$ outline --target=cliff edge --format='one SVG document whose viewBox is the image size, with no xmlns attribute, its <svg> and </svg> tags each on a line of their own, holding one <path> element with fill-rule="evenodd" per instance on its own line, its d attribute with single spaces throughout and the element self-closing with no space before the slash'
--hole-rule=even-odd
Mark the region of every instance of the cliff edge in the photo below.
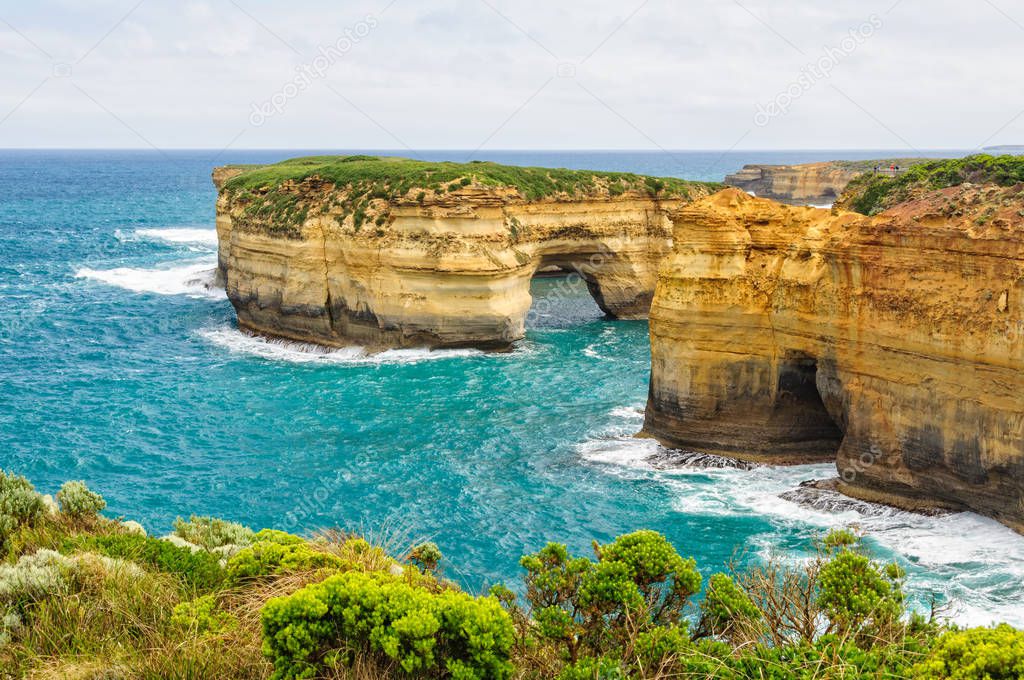
<svg viewBox="0 0 1024 680">
<path fill-rule="evenodd" d="M 790 204 L 819 206 L 830 205 L 842 196 L 848 185 L 856 179 L 867 174 L 874 174 L 875 167 L 880 169 L 879 176 L 886 175 L 883 171 L 894 165 L 902 170 L 923 162 L 925 159 L 911 158 L 860 161 L 835 161 L 790 165 L 768 165 L 752 164 L 746 165 L 739 171 L 726 177 L 724 183 L 763 198 L 767 198 Z"/>
<path fill-rule="evenodd" d="M 580 272 L 601 309 L 616 318 L 646 318 L 656 281 L 657 265 L 671 246 L 671 212 L 719 187 L 669 178 L 652 178 L 632 174 L 514 167 L 488 163 L 433 163 L 395 158 L 363 156 L 300 158 L 269 166 L 216 169 L 219 273 L 242 328 L 261 334 L 332 346 L 359 344 L 378 349 L 409 346 L 501 348 L 524 336 L 524 320 L 531 303 L 528 284 L 537 271 L 553 267 Z"/>
<path fill-rule="evenodd" d="M 662 265 L 651 311 L 652 375 L 644 430 L 668 445 L 750 459 L 788 463 L 835 458 L 844 493 L 912 508 L 939 507 L 974 510 L 1024 530 L 1024 261 L 1024 185 L 1003 188 L 965 185 L 930 193 L 874 217 L 836 211 L 784 206 L 731 188 L 681 209 L 674 217 L 674 248 Z"/>
</svg>

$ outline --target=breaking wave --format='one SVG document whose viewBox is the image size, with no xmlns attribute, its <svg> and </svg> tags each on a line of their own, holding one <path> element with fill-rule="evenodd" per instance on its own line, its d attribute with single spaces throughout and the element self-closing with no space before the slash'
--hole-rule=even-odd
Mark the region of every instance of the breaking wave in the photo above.
<svg viewBox="0 0 1024 680">
<path fill-rule="evenodd" d="M 350 365 L 416 363 L 424 361 L 481 356 L 486 353 L 473 349 L 443 349 L 433 350 L 425 348 L 396 349 L 373 353 L 362 347 L 328 348 L 319 345 L 267 338 L 250 334 L 232 327 L 199 330 L 198 335 L 208 341 L 231 352 L 269 360 L 303 364 L 327 364 Z"/>
<path fill-rule="evenodd" d="M 214 299 L 223 299 L 224 292 L 214 285 L 216 268 L 214 263 L 203 261 L 169 268 L 142 268 L 122 267 L 106 270 L 100 270 L 82 267 L 75 272 L 75 278 L 92 280 L 140 293 L 151 293 L 165 295 L 187 295 L 193 297 L 204 297 Z"/>
<path fill-rule="evenodd" d="M 949 616 L 963 625 L 986 625 L 998 620 L 1024 626 L 1024 538 L 998 522 L 973 513 L 954 513 L 932 516 L 903 511 L 887 506 L 853 500 L 835 493 L 835 498 L 801 498 L 801 482 L 836 477 L 835 465 L 764 466 L 742 469 L 723 465 L 713 457 L 693 456 L 665 449 L 652 440 L 633 437 L 642 424 L 642 410 L 632 407 L 612 410 L 608 428 L 576 446 L 581 459 L 600 466 L 608 473 L 630 478 L 655 479 L 672 489 L 673 508 L 683 515 L 708 517 L 755 516 L 767 520 L 775 529 L 760 538 L 765 555 L 795 532 L 815 533 L 839 526 L 855 527 L 866 534 L 882 559 L 898 559 L 909 569 L 908 587 L 920 607 L 933 592 L 951 605 Z M 793 553 L 794 560 L 805 556 Z"/>
</svg>

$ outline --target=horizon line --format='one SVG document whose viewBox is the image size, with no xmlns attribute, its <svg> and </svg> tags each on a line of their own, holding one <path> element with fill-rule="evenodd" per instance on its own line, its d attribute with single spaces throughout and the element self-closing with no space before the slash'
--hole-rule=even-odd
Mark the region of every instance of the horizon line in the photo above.
<svg viewBox="0 0 1024 680">
<path fill-rule="evenodd" d="M 739 149 L 695 148 L 658 149 L 640 148 L 515 148 L 491 149 L 486 151 L 455 147 L 428 147 L 412 149 L 387 148 L 329 147 L 255 147 L 231 149 L 227 150 L 215 147 L 171 147 L 157 148 L 141 146 L 123 147 L 68 147 L 52 146 L 0 147 L 0 152 L 5 151 L 139 151 L 156 153 L 182 151 L 212 151 L 224 154 L 235 152 L 308 151 L 331 151 L 360 152 L 369 151 L 399 155 L 412 152 L 453 152 L 492 153 L 525 152 L 529 153 L 614 152 L 618 153 L 635 152 L 662 154 L 680 152 L 695 152 L 742 153 L 791 151 L 796 152 L 855 151 L 877 151 L 905 153 L 956 151 L 982 151 L 986 149 L 1015 148 L 1024 148 L 1024 145 L 1005 144 L 982 147 L 930 147 L 913 150 L 907 149 L 877 147 L 813 147 L 743 148 Z"/>
</svg>

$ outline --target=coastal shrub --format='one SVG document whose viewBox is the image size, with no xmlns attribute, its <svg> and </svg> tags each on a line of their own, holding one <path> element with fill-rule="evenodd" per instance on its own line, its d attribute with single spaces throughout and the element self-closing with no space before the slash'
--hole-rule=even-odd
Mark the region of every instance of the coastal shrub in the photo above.
<svg viewBox="0 0 1024 680">
<path fill-rule="evenodd" d="M 190 549 L 174 545 L 167 541 L 132 533 L 89 536 L 68 540 L 63 549 L 65 553 L 74 550 L 90 550 L 105 556 L 127 560 L 150 566 L 159 571 L 177 576 L 188 586 L 196 591 L 205 592 L 215 589 L 224 582 L 225 573 L 216 555 L 203 551 L 194 552 Z"/>
<path fill-rule="evenodd" d="M 66 587 L 79 568 L 76 561 L 57 552 L 44 549 L 30 555 L 22 555 L 14 565 L 0 565 L 0 603 L 10 606 L 21 605 L 58 591 Z"/>
<path fill-rule="evenodd" d="M 913 677 L 922 680 L 1018 680 L 1024 677 L 1024 632 L 1004 624 L 993 628 L 975 628 L 967 630 L 947 632 L 939 638 L 933 650 L 926 660 L 914 667 Z"/>
<path fill-rule="evenodd" d="M 844 547 L 823 566 L 820 573 L 820 593 L 818 602 L 836 630 L 844 633 L 863 634 L 877 632 L 898 622 L 904 611 L 904 596 L 902 588 L 903 571 L 895 564 L 879 565 L 866 556 Z"/>
<path fill-rule="evenodd" d="M 615 646 L 629 643 L 636 634 L 653 626 L 679 623 L 690 598 L 700 590 L 701 577 L 693 560 L 684 560 L 663 536 L 654 531 L 640 531 L 620 536 L 610 544 L 595 547 L 597 561 L 572 557 L 564 545 L 551 543 L 537 553 L 523 557 L 520 563 L 526 570 L 526 596 L 540 636 L 563 646 L 570 662 L 576 662 L 584 650 L 599 656 Z"/>
<path fill-rule="evenodd" d="M 68 481 L 63 484 L 56 497 L 62 513 L 75 520 L 94 518 L 106 507 L 106 503 L 102 496 L 89 490 L 85 483 L 81 481 Z"/>
<path fill-rule="evenodd" d="M 384 573 L 365 573 L 352 571 L 332 576 L 319 583 L 307 586 L 294 594 L 269 600 L 262 611 L 264 650 L 274 663 L 274 679 L 312 678 L 323 668 L 346 661 L 346 652 L 379 655 L 394 662 L 404 672 L 417 677 L 450 677 L 466 680 L 509 677 L 513 669 L 509 659 L 514 633 L 511 620 L 493 597 L 475 598 L 459 591 L 447 590 L 437 593 L 411 585 L 400 578 Z"/>
<path fill-rule="evenodd" d="M 693 640 L 690 636 L 686 624 L 681 625 L 656 627 L 638 636 L 631 661 L 636 675 L 643 678 L 658 677 L 728 678 L 732 676 L 728 666 L 732 658 L 732 648 L 727 644 L 709 639 Z"/>
<path fill-rule="evenodd" d="M 968 182 L 976 184 L 996 184 L 1000 186 L 1009 186 L 1024 182 L 1024 157 L 1008 155 L 996 156 L 978 154 L 963 158 L 943 160 L 934 160 L 913 165 L 897 178 L 882 174 L 867 173 L 856 178 L 848 185 L 840 202 L 851 209 L 864 214 L 872 215 L 912 198 L 919 193 L 961 185 Z"/>
<path fill-rule="evenodd" d="M 248 545 L 252 540 L 254 533 L 251 529 L 240 524 L 216 518 L 196 516 L 192 515 L 187 522 L 180 518 L 176 519 L 174 523 L 174 534 L 188 542 L 210 550 L 230 545 Z"/>
<path fill-rule="evenodd" d="M 323 550 L 316 550 L 300 539 L 299 543 L 285 543 L 274 541 L 259 541 L 240 551 L 229 559 L 226 566 L 227 576 L 231 582 L 236 583 L 250 579 L 291 572 L 312 571 L 319 569 L 330 569 L 339 570 L 353 567 L 352 563 Z"/>
<path fill-rule="evenodd" d="M 40 550 L 33 554 L 21 556 L 14 565 L 0 565 L 0 649 L 10 644 L 26 624 L 26 610 L 31 603 L 40 601 L 54 594 L 65 592 L 69 589 L 78 572 L 78 565 L 75 560 L 50 550 Z"/>
<path fill-rule="evenodd" d="M 757 625 L 762 617 L 760 611 L 747 594 L 727 574 L 717 573 L 710 577 L 704 599 L 701 604 L 701 612 L 700 627 L 712 636 L 730 637 L 743 630 Z"/>
<path fill-rule="evenodd" d="M 219 609 L 215 595 L 208 594 L 189 601 L 180 603 L 174 607 L 170 621 L 173 626 L 189 629 L 199 635 L 208 634 L 219 634 L 236 628 L 238 624 L 237 619 L 229 613 Z"/>
<path fill-rule="evenodd" d="M 882 678 L 895 680 L 909 677 L 912 666 L 922 655 L 922 649 L 918 645 L 881 644 L 874 648 L 865 649 L 841 637 L 826 636 L 812 643 L 800 643 L 778 646 L 758 646 L 744 649 L 726 658 L 726 668 L 710 677 L 736 679 L 756 678 L 767 680 L 782 680 L 828 678 L 842 678 L 846 680 L 872 680 Z"/>
<path fill-rule="evenodd" d="M 265 528 L 258 531 L 252 537 L 252 543 L 263 542 L 267 542 L 276 543 L 282 545 L 295 545 L 304 543 L 305 539 L 295 535 L 283 531 Z"/>
<path fill-rule="evenodd" d="M 44 513 L 44 504 L 42 498 L 35 490 L 33 486 L 26 478 L 0 470 L 0 547 L 5 546 L 7 537 L 19 526 L 23 524 L 32 523 Z"/>
<path fill-rule="evenodd" d="M 442 553 L 436 544 L 431 542 L 427 542 L 415 546 L 411 549 L 408 555 L 408 559 L 413 562 L 424 571 L 436 571 L 442 558 Z"/>
</svg>

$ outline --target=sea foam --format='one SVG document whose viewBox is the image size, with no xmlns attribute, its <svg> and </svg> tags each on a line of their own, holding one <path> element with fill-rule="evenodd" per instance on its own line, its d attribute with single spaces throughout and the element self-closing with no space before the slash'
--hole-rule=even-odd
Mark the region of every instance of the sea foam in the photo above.
<svg viewBox="0 0 1024 680">
<path fill-rule="evenodd" d="M 334 349 L 312 344 L 266 338 L 249 334 L 232 327 L 220 327 L 198 331 L 198 335 L 208 341 L 231 352 L 269 360 L 303 364 L 355 364 L 359 365 L 416 363 L 424 361 L 482 356 L 484 352 L 472 349 L 445 349 L 433 350 L 425 348 L 405 349 L 396 349 L 373 353 L 357 346 Z"/>
<path fill-rule="evenodd" d="M 185 295 L 215 299 L 223 299 L 223 291 L 214 286 L 215 270 L 215 263 L 208 261 L 202 261 L 174 267 L 153 269 L 125 267 L 103 270 L 82 267 L 75 272 L 75 278 L 88 279 L 123 288 L 134 292 L 167 295 Z"/>
<path fill-rule="evenodd" d="M 193 244 L 215 248 L 218 244 L 216 230 L 211 228 L 189 227 L 177 227 L 173 228 L 152 228 L 138 229 L 134 232 L 138 237 L 178 244 Z"/>
<path fill-rule="evenodd" d="M 841 526 L 852 526 L 868 535 L 869 541 L 881 549 L 880 557 L 897 556 L 911 566 L 908 588 L 921 606 L 929 593 L 937 594 L 950 604 L 949 616 L 962 625 L 986 625 L 998 620 L 1024 626 L 1024 538 L 996 521 L 969 512 L 927 516 L 880 505 L 849 503 L 843 511 L 820 510 L 780 498 L 780 494 L 796 489 L 802 481 L 835 477 L 835 465 L 761 466 L 748 470 L 685 465 L 661 469 L 657 464 L 668 452 L 652 440 L 631 436 L 640 428 L 642 413 L 635 407 L 621 407 L 610 411 L 608 427 L 576 446 L 580 457 L 612 474 L 630 478 L 656 479 L 672 490 L 673 508 L 682 514 L 705 516 L 713 523 L 715 517 L 756 516 L 767 520 L 778 529 L 759 538 L 767 553 L 795 530 L 813 533 Z M 806 555 L 794 553 L 783 556 L 797 561 Z"/>
</svg>

